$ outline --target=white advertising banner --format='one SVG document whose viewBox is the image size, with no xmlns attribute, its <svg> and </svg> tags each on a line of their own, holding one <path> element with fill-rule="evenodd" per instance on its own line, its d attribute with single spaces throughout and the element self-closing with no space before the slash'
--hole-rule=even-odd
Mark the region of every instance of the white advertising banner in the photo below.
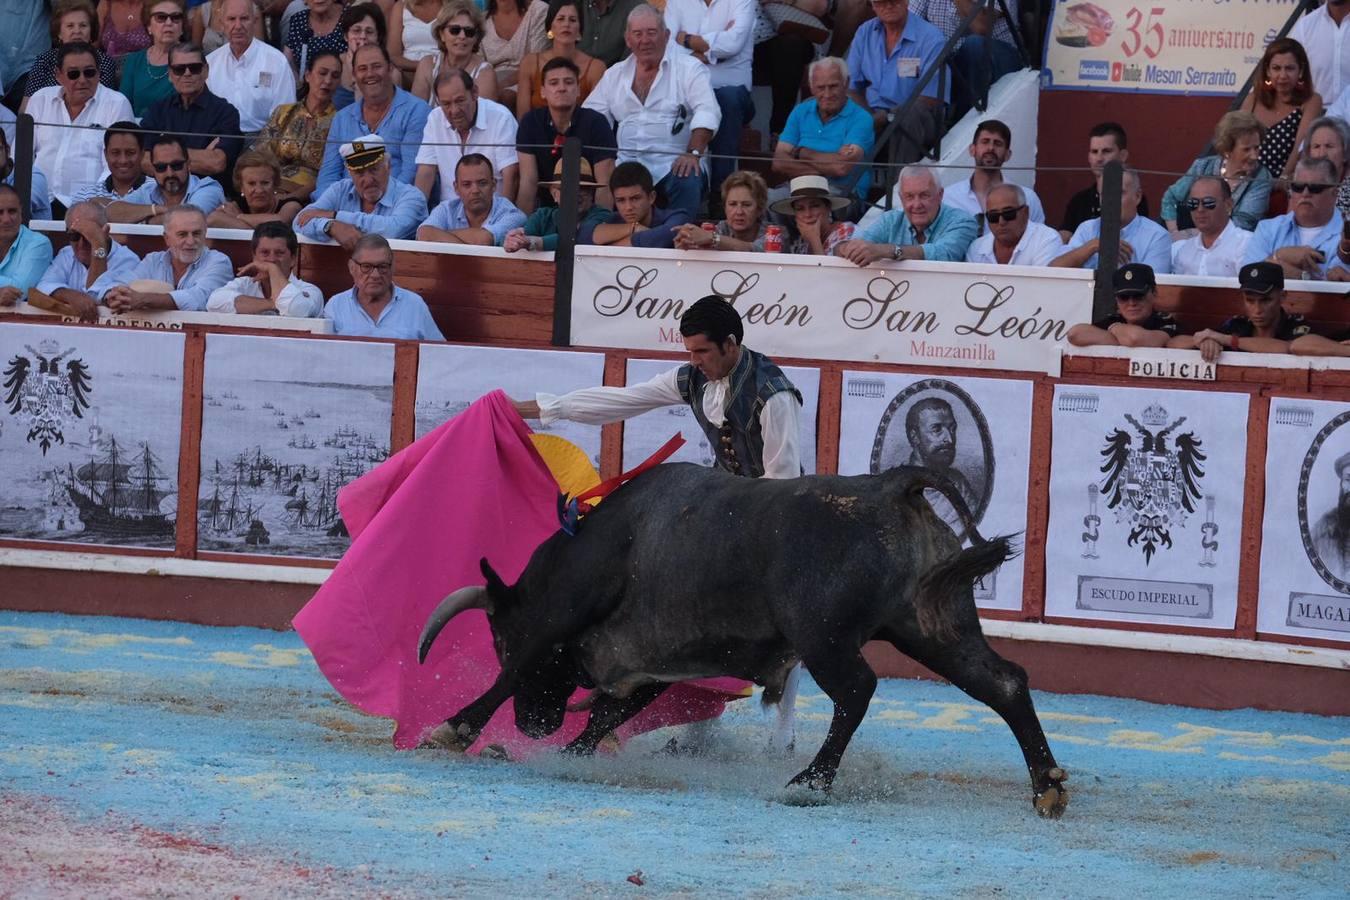
<svg viewBox="0 0 1350 900">
<path fill-rule="evenodd" d="M 1235 625 L 1249 395 L 1234 393 L 1058 385 L 1053 399 L 1049 529 L 1046 545 L 1046 614 L 1050 616 L 1231 630 Z"/>
<path fill-rule="evenodd" d="M 1056 0 L 1050 21 L 1042 81 L 1045 88 L 1232 96 L 1242 88 L 1267 46 L 1295 9 L 1296 0 L 1159 0 L 1144 3 L 1133 0 Z"/>
<path fill-rule="evenodd" d="M 686 443 L 669 458 L 670 462 L 694 462 L 708 467 L 714 464 L 713 451 L 689 407 L 681 405 L 659 409 L 625 421 L 623 444 L 623 466 L 625 470 L 636 466 L 656 452 L 678 431 L 685 437 Z M 782 370 L 802 394 L 800 452 L 803 469 L 809 474 L 816 473 L 817 422 L 820 376 L 819 369 L 802 367 L 780 366 Z M 627 363 L 626 384 L 632 385 L 647 381 L 681 364 L 673 360 L 631 359 Z"/>
<path fill-rule="evenodd" d="M 746 345 L 775 358 L 842 360 L 1057 373 L 1065 334 L 1074 323 L 1090 321 L 1093 287 L 1091 271 L 937 263 L 887 263 L 864 269 L 831 257 L 647 250 L 637 257 L 632 250 L 601 247 L 577 247 L 572 298 L 571 335 L 573 345 L 670 351 L 684 348 L 677 326 L 683 310 L 703 296 L 716 293 L 733 303 L 745 322 Z"/>
<path fill-rule="evenodd" d="M 941 378 L 907 374 L 847 371 L 843 375 L 839 460 L 840 475 L 877 474 L 898 465 L 919 465 L 943 472 L 958 486 L 984 537 L 1026 530 L 1032 386 L 1030 381 L 978 378 Z M 976 603 L 983 608 L 1021 610 L 1023 595 L 1023 557 L 1019 555 L 976 585 Z M 937 513 L 962 528 L 953 508 L 933 492 L 928 492 Z"/>
<path fill-rule="evenodd" d="M 1271 398 L 1257 630 L 1264 633 L 1350 642 L 1350 404 L 1305 399 Z"/>
<path fill-rule="evenodd" d="M 562 395 L 575 390 L 603 385 L 605 356 L 599 353 L 462 346 L 424 343 L 419 348 L 418 377 L 416 408 L 416 437 L 421 437 L 493 390 L 500 389 L 516 400 L 533 400 L 539 391 Z M 533 420 L 527 424 L 536 431 L 555 434 L 580 447 L 598 469 L 601 443 L 601 427 L 563 421 L 547 427 Z"/>
<path fill-rule="evenodd" d="M 0 324 L 0 488 L 0 537 L 173 550 L 176 540 L 179 464 L 185 339 L 181 333 L 145 332 L 10 322 Z"/>
</svg>

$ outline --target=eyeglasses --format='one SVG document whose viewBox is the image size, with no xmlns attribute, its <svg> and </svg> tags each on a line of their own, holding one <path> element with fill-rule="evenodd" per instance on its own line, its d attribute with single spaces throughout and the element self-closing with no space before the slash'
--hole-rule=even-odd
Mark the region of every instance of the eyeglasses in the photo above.
<svg viewBox="0 0 1350 900">
<path fill-rule="evenodd" d="M 688 107 L 681 103 L 677 108 L 675 121 L 671 131 L 672 136 L 679 134 L 683 129 L 690 114 Z"/>
<path fill-rule="evenodd" d="M 1290 182 L 1290 193 L 1309 193 L 1314 195 L 1318 195 L 1331 188 L 1333 185 L 1317 183 L 1297 182 Z"/>
<path fill-rule="evenodd" d="M 170 170 L 177 172 L 182 171 L 186 166 L 186 161 L 182 160 L 168 162 L 161 162 L 153 163 L 152 167 L 156 173 L 163 173 Z"/>
<path fill-rule="evenodd" d="M 159 24 L 170 23 L 168 22 L 181 23 L 184 19 L 184 14 L 180 12 L 169 13 L 161 12 L 156 12 L 151 15 L 152 21 Z"/>
<path fill-rule="evenodd" d="M 205 62 L 195 62 L 197 63 L 175 64 L 168 66 L 173 75 L 182 76 L 186 74 L 197 75 L 201 74 L 205 66 Z"/>
<path fill-rule="evenodd" d="M 1015 207 L 1011 207 L 999 210 L 994 210 L 988 211 L 985 215 L 986 220 L 993 225 L 1002 222 L 1012 222 L 1017 217 L 1021 210 L 1026 209 L 1026 205 L 1020 205 Z"/>
<path fill-rule="evenodd" d="M 462 35 L 469 38 L 474 38 L 478 35 L 478 31 L 477 27 L 470 25 L 464 25 L 453 24 L 445 26 L 445 30 L 452 36 L 458 36 Z"/>
<path fill-rule="evenodd" d="M 1210 197 L 1202 198 L 1188 198 L 1185 203 L 1186 208 L 1193 211 L 1202 207 L 1207 210 L 1213 210 L 1217 208 L 1218 202 L 1216 198 Z"/>
<path fill-rule="evenodd" d="M 382 275 L 388 275 L 392 270 L 393 266 L 392 262 L 378 263 L 366 263 L 353 261 L 363 276 L 369 276 L 377 272 Z"/>
<path fill-rule="evenodd" d="M 82 78 L 89 79 L 93 79 L 97 78 L 99 73 L 97 68 L 92 66 L 80 69 L 74 68 L 65 70 L 65 76 L 70 81 L 75 81 Z"/>
</svg>

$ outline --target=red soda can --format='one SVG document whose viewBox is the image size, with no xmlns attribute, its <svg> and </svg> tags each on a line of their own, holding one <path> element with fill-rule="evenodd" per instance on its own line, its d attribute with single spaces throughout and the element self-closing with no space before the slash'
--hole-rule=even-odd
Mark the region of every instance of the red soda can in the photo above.
<svg viewBox="0 0 1350 900">
<path fill-rule="evenodd" d="M 710 221 L 704 221 L 701 226 L 702 230 L 711 233 L 715 233 L 716 229 L 716 224 Z"/>
<path fill-rule="evenodd" d="M 764 246 L 765 252 L 782 252 L 783 246 L 783 230 L 781 226 L 773 225 L 768 225 L 765 234 Z"/>
</svg>

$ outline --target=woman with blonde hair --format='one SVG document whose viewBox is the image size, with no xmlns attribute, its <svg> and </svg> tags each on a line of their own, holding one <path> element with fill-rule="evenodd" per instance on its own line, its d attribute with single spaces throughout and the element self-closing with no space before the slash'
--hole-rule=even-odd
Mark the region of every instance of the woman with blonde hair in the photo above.
<svg viewBox="0 0 1350 900">
<path fill-rule="evenodd" d="M 674 243 L 677 249 L 694 249 L 753 252 L 762 252 L 766 226 L 765 218 L 768 208 L 768 187 L 762 176 L 753 171 L 739 170 L 726 177 L 720 189 L 726 218 L 717 224 L 710 232 L 693 223 L 682 225 L 677 230 Z"/>
<path fill-rule="evenodd" d="M 1311 122 L 1323 113 L 1323 101 L 1313 85 L 1309 60 L 1303 47 L 1297 40 L 1282 37 L 1268 46 L 1253 76 L 1254 82 L 1250 97 L 1243 103 L 1243 109 L 1253 114 L 1266 130 L 1260 149 L 1260 161 L 1276 180 L 1287 181 L 1292 176 L 1297 157 L 1293 149 L 1302 145 Z"/>
<path fill-rule="evenodd" d="M 277 161 L 269 155 L 252 149 L 240 155 L 235 165 L 233 176 L 235 191 L 240 198 L 238 202 L 228 201 L 210 214 L 208 224 L 213 227 L 251 229 L 266 221 L 278 221 L 290 224 L 302 207 L 299 201 L 289 198 L 284 199 L 277 193 L 282 178 Z"/>
<path fill-rule="evenodd" d="M 1210 175 L 1226 179 L 1231 192 L 1234 204 L 1232 219 L 1238 227 L 1251 231 L 1266 214 L 1272 183 L 1271 173 L 1261 164 L 1260 148 L 1267 129 L 1250 112 L 1232 111 L 1220 118 L 1214 136 L 1215 155 L 1195 159 L 1185 175 L 1168 189 L 1162 199 L 1161 216 L 1165 225 L 1174 235 L 1191 227 L 1189 212 L 1182 207 L 1188 200 L 1191 185 L 1197 176 Z"/>
<path fill-rule="evenodd" d="M 432 24 L 432 34 L 440 51 L 419 61 L 411 92 L 421 99 L 434 103 L 430 92 L 441 69 L 463 69 L 473 80 L 479 97 L 495 101 L 498 99 L 498 84 L 494 70 L 479 52 L 486 29 L 483 14 L 472 0 L 448 0 Z"/>
</svg>

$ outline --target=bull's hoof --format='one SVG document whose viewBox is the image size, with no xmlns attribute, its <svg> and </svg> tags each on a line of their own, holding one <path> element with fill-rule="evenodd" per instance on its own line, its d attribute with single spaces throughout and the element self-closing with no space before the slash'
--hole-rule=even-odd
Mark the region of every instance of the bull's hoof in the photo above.
<svg viewBox="0 0 1350 900">
<path fill-rule="evenodd" d="M 448 721 L 438 726 L 418 744 L 418 749 L 434 749 L 443 750 L 454 753 L 463 753 L 472 745 L 474 738 L 469 724 L 463 723 L 453 728 Z"/>
<path fill-rule="evenodd" d="M 1060 768 L 1056 767 L 1045 773 L 1049 783 L 1044 789 L 1034 795 L 1033 800 L 1033 805 L 1039 816 L 1044 818 L 1057 819 L 1061 817 L 1067 807 L 1069 796 L 1063 784 L 1067 779 L 1067 774 Z"/>
<path fill-rule="evenodd" d="M 788 787 L 797 786 L 805 787 L 813 791 L 828 792 L 831 788 L 834 776 L 834 772 L 829 772 L 812 767 L 808 767 L 788 782 Z"/>
<path fill-rule="evenodd" d="M 499 744 L 492 744 L 484 747 L 480 752 L 480 758 L 503 761 L 510 761 L 510 756 L 506 748 Z"/>
</svg>

